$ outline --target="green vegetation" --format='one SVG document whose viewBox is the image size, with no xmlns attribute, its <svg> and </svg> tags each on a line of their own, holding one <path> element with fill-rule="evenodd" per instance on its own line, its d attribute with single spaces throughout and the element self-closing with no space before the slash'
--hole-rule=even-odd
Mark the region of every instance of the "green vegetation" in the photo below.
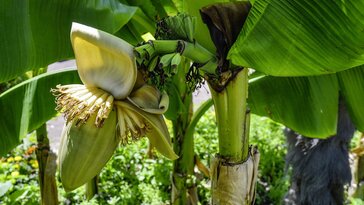
<svg viewBox="0 0 364 205">
<path fill-rule="evenodd" d="M 283 134 L 283 126 L 270 120 L 270 119 L 263 117 L 253 116 L 251 123 L 251 131 L 250 135 L 251 143 L 258 146 L 261 157 L 259 165 L 259 171 L 257 185 L 257 193 L 256 204 L 280 204 L 289 187 L 289 177 L 286 173 L 285 166 L 285 157 L 287 149 L 285 142 L 285 138 Z"/>
<path fill-rule="evenodd" d="M 118 148 L 112 159 L 106 166 L 100 174 L 99 186 L 100 194 L 86 204 L 168 204 L 170 200 L 171 187 L 170 182 L 170 175 L 172 168 L 172 161 L 166 159 L 156 153 L 157 158 L 147 159 L 147 138 L 128 146 Z M 256 204 L 279 204 L 288 186 L 288 181 L 284 176 L 284 166 L 285 144 L 281 126 L 268 119 L 252 115 L 251 141 L 260 148 L 261 157 Z M 37 176 L 37 164 L 34 152 L 35 135 L 30 135 L 25 139 L 26 143 L 18 147 L 0 161 L 0 201 L 9 204 L 13 203 L 20 204 L 37 204 L 40 197 Z M 197 125 L 195 132 L 195 151 L 203 164 L 208 167 L 212 156 L 208 153 L 216 153 L 218 148 L 217 141 L 217 131 L 214 113 L 211 109 L 201 119 Z M 210 183 L 209 179 L 197 171 L 195 179 L 198 185 L 198 194 L 201 205 L 209 203 L 211 195 L 209 191 Z M 64 204 L 74 203 L 79 204 L 86 203 L 83 187 L 66 194 L 58 181 L 60 200 Z M 171 129 L 171 123 L 167 124 Z"/>
</svg>

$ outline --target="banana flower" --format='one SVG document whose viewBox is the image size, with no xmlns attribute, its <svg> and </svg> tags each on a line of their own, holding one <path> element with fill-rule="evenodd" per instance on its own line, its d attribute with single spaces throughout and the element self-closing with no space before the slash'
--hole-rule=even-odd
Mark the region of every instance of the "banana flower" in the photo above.
<svg viewBox="0 0 364 205">
<path fill-rule="evenodd" d="M 59 85 L 51 91 L 56 97 L 57 110 L 64 113 L 66 124 L 62 134 L 62 138 L 59 153 L 59 159 L 61 179 L 66 190 L 72 190 L 80 186 L 96 176 L 111 157 L 118 144 L 127 144 L 146 136 L 161 154 L 170 159 L 176 159 L 177 155 L 173 152 L 168 131 L 162 115 L 167 110 L 169 101 L 166 93 L 162 93 L 155 87 L 145 83 L 138 75 L 133 48 L 130 44 L 112 35 L 94 28 L 73 22 L 71 30 L 71 40 L 76 60 L 78 73 L 83 84 Z"/>
</svg>

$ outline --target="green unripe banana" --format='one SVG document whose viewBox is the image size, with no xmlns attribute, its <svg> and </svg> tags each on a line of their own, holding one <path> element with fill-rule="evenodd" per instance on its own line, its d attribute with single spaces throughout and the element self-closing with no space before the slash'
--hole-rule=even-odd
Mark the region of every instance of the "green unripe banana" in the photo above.
<svg viewBox="0 0 364 205">
<path fill-rule="evenodd" d="M 149 62 L 148 67 L 148 71 L 153 71 L 156 67 L 158 64 L 159 60 L 159 56 L 156 56 Z"/>
<path fill-rule="evenodd" d="M 166 67 L 170 65 L 172 60 L 175 55 L 175 53 L 171 53 L 169 54 L 163 55 L 160 60 L 159 66 L 163 68 L 164 67 Z"/>
<path fill-rule="evenodd" d="M 181 56 L 180 53 L 176 53 L 172 59 L 171 62 L 171 66 L 173 69 L 178 68 L 176 67 L 180 64 L 181 60 Z"/>
</svg>

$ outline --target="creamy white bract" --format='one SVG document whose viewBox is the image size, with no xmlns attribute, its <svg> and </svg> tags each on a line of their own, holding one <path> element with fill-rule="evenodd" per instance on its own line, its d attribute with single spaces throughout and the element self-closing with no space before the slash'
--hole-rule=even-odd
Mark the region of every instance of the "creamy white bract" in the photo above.
<svg viewBox="0 0 364 205">
<path fill-rule="evenodd" d="M 52 89 L 52 93 L 56 96 L 57 110 L 64 113 L 67 123 L 74 123 L 76 127 L 85 125 L 92 115 L 96 115 L 93 125 L 95 126 L 89 129 L 96 129 L 101 128 L 111 112 L 115 110 L 117 118 L 115 128 L 117 131 L 117 136 L 123 144 L 127 144 L 144 136 L 148 137 L 159 152 L 171 159 L 177 158 L 171 146 L 170 139 L 162 114 L 168 109 L 168 96 L 153 86 L 138 82 L 138 86 L 136 83 L 138 73 L 132 46 L 126 42 L 112 35 L 94 28 L 77 23 L 73 23 L 71 31 L 71 40 L 76 60 L 77 67 L 80 78 L 83 84 L 59 85 L 54 89 Z M 67 133 L 72 136 L 72 131 Z"/>
</svg>

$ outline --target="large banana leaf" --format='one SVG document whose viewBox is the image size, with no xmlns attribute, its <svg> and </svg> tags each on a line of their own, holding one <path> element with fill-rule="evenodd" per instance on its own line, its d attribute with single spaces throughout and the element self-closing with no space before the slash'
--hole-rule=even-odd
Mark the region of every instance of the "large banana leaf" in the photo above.
<svg viewBox="0 0 364 205">
<path fill-rule="evenodd" d="M 183 3 L 179 1 L 165 0 L 119 0 L 121 3 L 132 6 L 138 7 L 138 8 L 134 15 L 126 25 L 122 29 L 118 31 L 115 35 L 129 42 L 130 44 L 135 45 L 143 41 L 142 35 L 149 32 L 154 35 L 156 28 L 156 22 L 170 15 L 176 15 L 178 12 L 178 5 Z"/>
<path fill-rule="evenodd" d="M 135 12 L 137 8 L 124 5 L 115 0 L 10 0 L 1 0 L 0 6 L 0 82 L 6 81 L 15 77 L 29 70 L 47 66 L 49 64 L 63 59 L 67 59 L 73 56 L 69 36 L 72 21 L 79 22 L 85 24 L 113 33 L 119 30 L 122 26 L 128 22 Z"/>
<path fill-rule="evenodd" d="M 341 71 L 364 64 L 364 1 L 360 0 L 322 0 L 318 1 L 314 0 L 295 1 L 289 0 L 255 0 L 252 8 L 241 32 L 237 40 L 229 53 L 229 57 L 234 64 L 246 67 L 250 67 L 268 74 L 276 76 L 296 76 L 326 74 Z"/>
<path fill-rule="evenodd" d="M 336 133 L 339 92 L 343 97 L 352 119 L 354 123 L 359 130 L 364 131 L 364 119 L 363 115 L 364 111 L 364 66 L 360 66 L 355 68 L 335 74 L 311 77 L 274 77 L 270 76 L 260 77 L 251 80 L 249 84 L 249 96 L 248 101 L 253 113 L 268 117 L 287 126 L 303 135 L 316 138 L 326 138 Z"/>
<path fill-rule="evenodd" d="M 0 95 L 0 111 L 1 115 L 0 124 L 0 156 L 5 154 L 17 145 L 19 144 L 21 138 L 25 136 L 31 131 L 35 130 L 47 121 L 56 115 L 54 99 L 49 90 L 59 84 L 68 84 L 81 83 L 76 70 L 68 70 L 59 72 L 43 74 L 23 82 L 8 90 Z"/>
<path fill-rule="evenodd" d="M 178 13 L 178 5 L 176 4 L 182 4 L 180 0 L 119 0 L 121 3 L 133 6 L 139 7 L 141 10 L 149 19 L 154 20 L 158 20 L 165 17 L 175 15 Z"/>
<path fill-rule="evenodd" d="M 277 77 L 267 76 L 253 80 L 249 84 L 249 94 L 248 103 L 253 113 L 268 117 L 289 127 L 303 135 L 318 138 L 324 138 L 336 133 L 336 126 L 338 103 L 338 83 L 335 75 L 328 75 L 317 77 Z"/>
<path fill-rule="evenodd" d="M 134 15 L 127 24 L 120 29 L 115 35 L 124 40 L 135 46 L 139 43 L 143 41 L 142 35 L 149 32 L 149 33 L 154 34 L 156 27 L 155 22 L 147 17 L 145 13 L 139 8 L 138 7 Z"/>
<path fill-rule="evenodd" d="M 364 132 L 364 66 L 360 66 L 360 67 L 337 73 L 341 90 L 340 91 L 344 98 L 350 114 L 352 120 L 356 126 L 360 131 Z"/>
</svg>

